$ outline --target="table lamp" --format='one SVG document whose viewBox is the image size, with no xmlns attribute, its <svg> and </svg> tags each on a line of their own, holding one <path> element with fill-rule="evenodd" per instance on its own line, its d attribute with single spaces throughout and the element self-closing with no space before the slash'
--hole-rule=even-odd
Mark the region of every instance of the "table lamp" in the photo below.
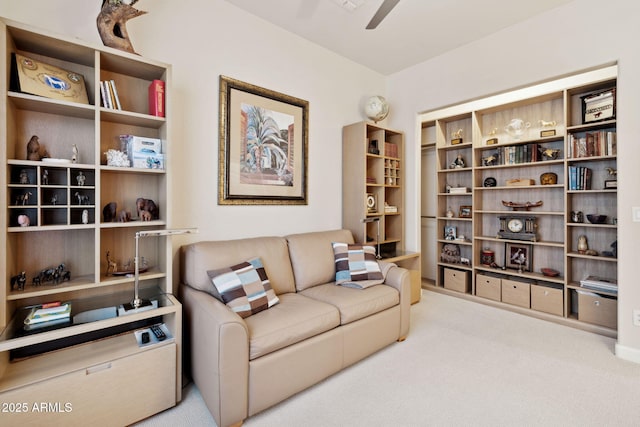
<svg viewBox="0 0 640 427">
<path fill-rule="evenodd" d="M 125 313 L 132 312 L 142 311 L 148 308 L 153 308 L 151 301 L 147 300 L 141 299 L 139 295 L 139 278 L 140 274 L 139 269 L 139 262 L 140 258 L 139 253 L 139 240 L 141 237 L 162 236 L 168 236 L 186 234 L 196 233 L 199 231 L 195 228 L 188 228 L 184 229 L 172 229 L 150 230 L 143 230 L 135 232 L 135 247 L 134 270 L 134 298 L 131 303 L 127 303 L 122 306 Z"/>
</svg>

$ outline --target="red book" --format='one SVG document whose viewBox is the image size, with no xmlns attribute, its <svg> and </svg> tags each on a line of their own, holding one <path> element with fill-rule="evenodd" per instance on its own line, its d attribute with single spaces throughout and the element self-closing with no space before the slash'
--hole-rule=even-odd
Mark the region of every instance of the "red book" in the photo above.
<svg viewBox="0 0 640 427">
<path fill-rule="evenodd" d="M 149 86 L 149 114 L 160 117 L 165 117 L 165 82 L 161 80 L 153 80 Z"/>
</svg>

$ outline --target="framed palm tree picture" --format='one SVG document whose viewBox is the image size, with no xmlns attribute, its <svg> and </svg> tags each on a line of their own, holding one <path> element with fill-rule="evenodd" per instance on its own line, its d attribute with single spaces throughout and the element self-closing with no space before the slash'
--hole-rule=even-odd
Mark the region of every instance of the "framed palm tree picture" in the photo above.
<svg viewBox="0 0 640 427">
<path fill-rule="evenodd" d="M 220 76 L 219 111 L 219 179 L 218 204 L 307 204 L 308 122 L 308 112 L 309 106 L 307 101 L 260 87 L 224 76 Z"/>
</svg>

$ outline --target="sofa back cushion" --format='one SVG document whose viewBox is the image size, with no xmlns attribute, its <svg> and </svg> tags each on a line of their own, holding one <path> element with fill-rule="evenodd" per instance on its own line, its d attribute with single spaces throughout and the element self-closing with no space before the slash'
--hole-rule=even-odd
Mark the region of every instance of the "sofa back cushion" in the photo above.
<svg viewBox="0 0 640 427">
<path fill-rule="evenodd" d="M 335 275 L 336 271 L 334 253 L 332 243 L 339 242 L 350 244 L 354 243 L 353 236 L 349 230 L 332 230 L 297 234 L 286 236 L 289 248 L 289 253 L 295 279 L 295 286 L 298 291 L 335 281 Z"/>
<path fill-rule="evenodd" d="M 266 273 L 273 289 L 277 295 L 289 292 L 295 292 L 293 273 L 287 247 L 287 241 L 282 237 L 259 237 L 252 238 L 222 241 L 203 241 L 183 246 L 181 250 L 182 258 L 181 281 L 193 288 L 211 293 L 213 286 L 207 273 L 208 271 L 222 269 L 257 257 L 261 258 Z"/>
</svg>

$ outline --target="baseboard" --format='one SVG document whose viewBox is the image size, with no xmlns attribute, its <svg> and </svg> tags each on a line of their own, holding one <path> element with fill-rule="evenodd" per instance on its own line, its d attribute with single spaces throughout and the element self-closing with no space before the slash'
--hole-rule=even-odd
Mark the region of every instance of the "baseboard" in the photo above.
<svg viewBox="0 0 640 427">
<path fill-rule="evenodd" d="M 616 356 L 622 359 L 640 364 L 640 349 L 623 346 L 617 343 L 615 345 L 615 352 Z"/>
</svg>

